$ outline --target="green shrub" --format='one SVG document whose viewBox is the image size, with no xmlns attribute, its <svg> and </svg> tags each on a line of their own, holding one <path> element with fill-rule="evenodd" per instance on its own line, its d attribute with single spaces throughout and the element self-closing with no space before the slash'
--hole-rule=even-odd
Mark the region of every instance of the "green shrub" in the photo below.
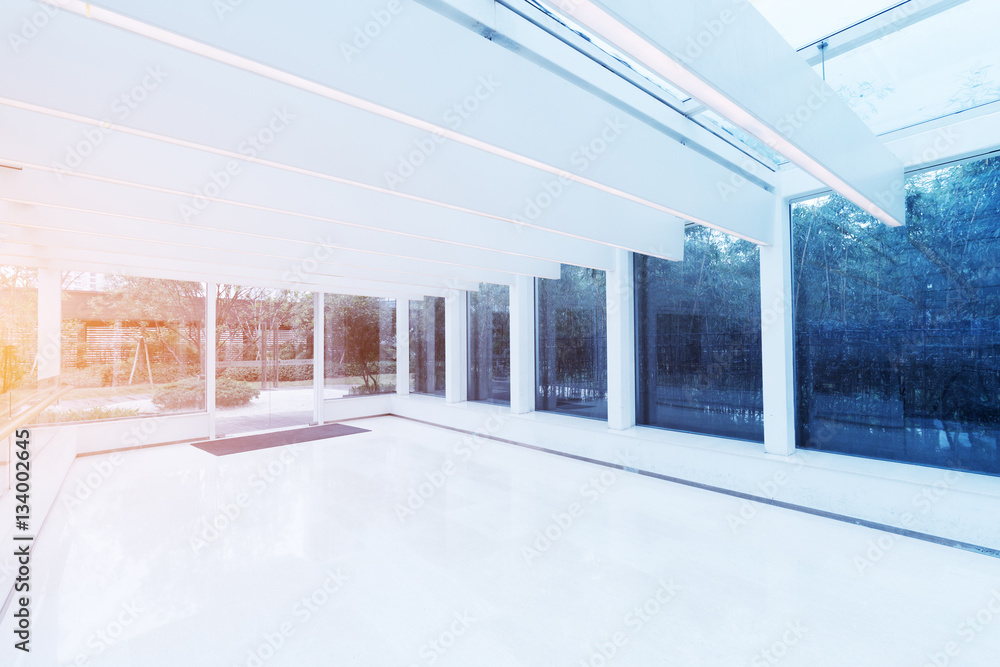
<svg viewBox="0 0 1000 667">
<path fill-rule="evenodd" d="M 205 405 L 205 396 L 204 381 L 199 378 L 186 378 L 159 387 L 155 390 L 152 400 L 154 404 L 163 409 L 172 409 L 199 408 Z"/>
<path fill-rule="evenodd" d="M 216 383 L 216 405 L 222 407 L 233 407 L 247 404 L 253 399 L 260 395 L 260 390 L 250 383 L 223 377 L 218 379 Z"/>
<path fill-rule="evenodd" d="M 154 394 L 152 401 L 156 405 L 164 409 L 190 409 L 204 407 L 205 401 L 204 382 L 198 378 L 186 378 L 181 380 L 159 387 Z M 225 377 L 219 377 L 216 382 L 216 405 L 220 407 L 232 407 L 244 405 L 260 395 L 260 390 L 250 383 Z"/>
</svg>

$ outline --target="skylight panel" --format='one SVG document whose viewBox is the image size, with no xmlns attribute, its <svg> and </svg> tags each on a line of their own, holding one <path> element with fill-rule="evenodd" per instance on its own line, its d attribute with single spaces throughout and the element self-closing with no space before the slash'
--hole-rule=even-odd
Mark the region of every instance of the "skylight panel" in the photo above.
<svg viewBox="0 0 1000 667">
<path fill-rule="evenodd" d="M 993 0 L 970 0 L 948 10 L 826 61 L 825 70 L 827 82 L 877 134 L 884 134 L 1000 101 L 1000 42 L 996 37 L 996 29 L 1000 22 L 1000 4 Z M 820 74 L 823 67 L 818 65 L 815 70 Z"/>
<path fill-rule="evenodd" d="M 595 46 L 619 62 L 621 66 L 630 70 L 644 79 L 651 84 L 675 98 L 681 103 L 686 103 L 692 99 L 690 95 L 669 83 L 636 61 L 620 51 L 545 3 L 538 0 L 523 0 L 528 4 L 536 8 Z"/>
<path fill-rule="evenodd" d="M 751 0 L 751 4 L 763 15 L 794 48 L 798 49 L 892 8 L 908 4 L 898 0 Z"/>
</svg>

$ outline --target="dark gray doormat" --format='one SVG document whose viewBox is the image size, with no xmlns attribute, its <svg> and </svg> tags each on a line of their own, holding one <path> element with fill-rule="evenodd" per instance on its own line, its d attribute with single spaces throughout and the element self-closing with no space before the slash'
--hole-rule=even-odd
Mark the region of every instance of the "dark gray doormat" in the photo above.
<svg viewBox="0 0 1000 667">
<path fill-rule="evenodd" d="M 198 442 L 192 445 L 216 456 L 220 456 L 268 448 L 360 433 L 370 432 L 366 429 L 340 424 L 328 424 L 316 426 L 278 431 L 273 432 Z"/>
</svg>

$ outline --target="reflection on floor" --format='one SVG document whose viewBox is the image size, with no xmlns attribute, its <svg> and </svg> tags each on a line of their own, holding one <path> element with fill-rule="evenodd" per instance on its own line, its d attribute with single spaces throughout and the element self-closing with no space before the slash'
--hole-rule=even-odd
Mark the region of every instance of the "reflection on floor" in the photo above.
<svg viewBox="0 0 1000 667">
<path fill-rule="evenodd" d="M 0 628 L 2 664 L 173 667 L 374 666 L 753 666 L 758 665 L 884 667 L 933 664 L 980 666 L 994 664 L 1000 642 L 1000 560 L 704 491 L 383 416 L 351 423 L 373 432 L 217 458 L 186 444 L 128 452 L 116 464 L 107 456 L 77 460 L 33 552 L 33 653 L 13 651 L 10 615 Z M 92 488 L 96 465 L 114 471 Z"/>
<path fill-rule="evenodd" d="M 303 411 L 230 417 L 219 416 L 216 420 L 216 430 L 218 437 L 260 431 L 269 429 L 284 428 L 307 425 L 313 420 L 313 410 Z"/>
</svg>

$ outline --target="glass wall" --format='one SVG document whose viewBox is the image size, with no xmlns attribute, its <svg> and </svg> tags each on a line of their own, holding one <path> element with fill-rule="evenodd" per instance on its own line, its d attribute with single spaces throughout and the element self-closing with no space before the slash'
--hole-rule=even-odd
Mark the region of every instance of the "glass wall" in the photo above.
<svg viewBox="0 0 1000 667">
<path fill-rule="evenodd" d="M 395 392 L 396 370 L 396 308 L 394 299 L 326 294 L 324 298 L 325 328 L 325 378 L 324 397 L 328 399 L 341 397 Z"/>
<path fill-rule="evenodd" d="M 838 196 L 826 196 L 792 206 L 798 446 L 862 456 L 1000 474 L 1000 225 L 1000 158 L 991 158 L 916 174 L 907 179 L 907 226 L 890 229 Z"/>
<path fill-rule="evenodd" d="M 445 396 L 445 300 L 441 297 L 425 297 L 422 301 L 409 301 L 410 369 L 410 392 L 415 393 Z"/>
<path fill-rule="evenodd" d="M 681 263 L 635 255 L 637 363 L 637 424 L 763 442 L 763 417 L 759 250 L 754 244 L 699 226 L 688 226 L 685 235 L 685 257 Z"/>
<path fill-rule="evenodd" d="M 508 286 L 482 283 L 479 291 L 468 293 L 469 350 L 468 400 L 510 405 L 510 290 Z"/>
<path fill-rule="evenodd" d="M 69 271 L 62 274 L 62 339 L 61 382 L 75 388 L 41 414 L 38 423 L 69 422 L 119 418 L 205 410 L 204 323 L 205 318 L 204 287 L 202 283 L 85 272 Z"/>
<path fill-rule="evenodd" d="M 536 279 L 536 409 L 607 420 L 607 320 L 606 277 L 603 271 L 563 265 L 560 280 Z"/>
<path fill-rule="evenodd" d="M 5 422 L 37 404 L 32 401 L 37 386 L 37 372 L 33 362 L 36 356 L 38 324 L 37 313 L 37 270 L 30 268 L 11 266 L 0 266 L 0 422 Z M 9 464 L 14 458 L 15 437 L 6 437 L 0 444 L 0 498 L 10 488 L 11 474 Z"/>
<path fill-rule="evenodd" d="M 9 417 L 14 406 L 31 393 L 38 377 L 34 361 L 36 353 L 38 324 L 37 313 L 37 269 L 12 266 L 0 266 L 0 375 L 0 407 L 5 415 Z"/>
</svg>

